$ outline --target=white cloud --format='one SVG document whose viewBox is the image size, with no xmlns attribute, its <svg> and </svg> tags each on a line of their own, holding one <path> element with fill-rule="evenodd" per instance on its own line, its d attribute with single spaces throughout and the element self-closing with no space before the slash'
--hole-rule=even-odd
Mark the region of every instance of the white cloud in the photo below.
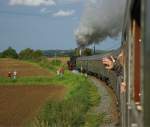
<svg viewBox="0 0 150 127">
<path fill-rule="evenodd" d="M 73 3 L 77 3 L 82 1 L 84 0 L 58 0 L 58 2 L 66 2 Z"/>
<path fill-rule="evenodd" d="M 51 13 L 53 11 L 46 9 L 48 8 L 42 8 L 40 11 L 41 13 L 46 14 Z"/>
<path fill-rule="evenodd" d="M 64 11 L 65 10 L 60 10 L 52 15 L 55 17 L 59 17 L 70 16 L 74 14 L 76 12 L 74 10 L 70 10 Z"/>
<path fill-rule="evenodd" d="M 55 3 L 56 5 L 55 0 L 10 0 L 9 3 L 9 5 L 23 5 L 30 6 L 34 6 L 47 5 L 45 6 L 51 5 L 55 5 Z"/>
</svg>

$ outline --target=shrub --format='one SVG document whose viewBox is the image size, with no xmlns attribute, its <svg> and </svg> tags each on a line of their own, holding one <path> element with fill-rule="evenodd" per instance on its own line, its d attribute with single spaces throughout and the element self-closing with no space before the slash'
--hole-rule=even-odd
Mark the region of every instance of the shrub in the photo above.
<svg viewBox="0 0 150 127">
<path fill-rule="evenodd" d="M 52 59 L 51 64 L 55 66 L 60 66 L 62 62 L 60 60 L 56 59 L 57 60 L 53 60 Z"/>
<path fill-rule="evenodd" d="M 54 127 L 52 126 L 59 127 L 78 127 L 84 123 L 84 114 L 86 113 L 86 109 L 84 104 L 83 104 L 79 98 L 73 98 L 59 102 L 49 102 L 45 107 L 40 116 L 38 116 L 39 121 L 39 125 L 41 125 L 41 123 L 44 123 L 44 125 L 48 124 L 49 126 Z"/>
<path fill-rule="evenodd" d="M 16 50 L 11 47 L 7 47 L 9 48 L 5 50 L 1 53 L 1 57 L 6 58 L 18 58 L 18 54 L 17 54 Z"/>
<path fill-rule="evenodd" d="M 33 49 L 27 48 L 25 49 L 21 51 L 20 51 L 19 55 L 19 59 L 27 60 L 38 61 L 42 60 L 43 54 L 41 50 L 36 50 L 34 51 Z"/>
</svg>

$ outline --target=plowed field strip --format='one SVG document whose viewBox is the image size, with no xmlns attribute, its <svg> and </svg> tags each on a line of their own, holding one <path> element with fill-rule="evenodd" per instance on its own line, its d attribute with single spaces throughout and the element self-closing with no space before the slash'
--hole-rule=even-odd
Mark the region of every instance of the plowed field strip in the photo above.
<svg viewBox="0 0 150 127">
<path fill-rule="evenodd" d="M 40 66 L 29 63 L 22 61 L 14 59 L 6 58 L 2 58 L 4 59 L 0 59 L 0 76 L 5 77 L 9 76 L 8 75 L 8 71 L 9 72 L 17 71 L 17 77 L 30 76 L 49 76 L 49 77 L 53 75 L 46 69 L 41 68 Z"/>
<path fill-rule="evenodd" d="M 48 100 L 59 100 L 63 99 L 65 92 L 65 88 L 61 86 L 0 86 L 0 127 L 20 127 L 27 121 L 33 118 L 39 110 L 42 105 Z"/>
</svg>

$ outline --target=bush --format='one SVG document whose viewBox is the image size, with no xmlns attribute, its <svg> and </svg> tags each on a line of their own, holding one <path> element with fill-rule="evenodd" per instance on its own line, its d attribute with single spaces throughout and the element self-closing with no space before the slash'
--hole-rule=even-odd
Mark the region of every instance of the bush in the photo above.
<svg viewBox="0 0 150 127">
<path fill-rule="evenodd" d="M 36 50 L 34 51 L 33 49 L 27 48 L 25 49 L 21 51 L 20 51 L 19 55 L 19 59 L 28 60 L 36 61 L 40 61 L 42 59 L 43 55 L 42 51 L 40 50 Z"/>
<path fill-rule="evenodd" d="M 39 121 L 38 121 L 40 126 L 39 127 L 41 126 L 41 123 L 45 125 L 47 125 L 52 127 L 56 126 L 54 127 L 78 127 L 84 123 L 84 114 L 86 113 L 86 109 L 84 104 L 83 104 L 79 98 L 74 98 L 66 100 L 59 102 L 49 102 L 45 107 L 40 116 L 38 116 Z M 43 127 L 45 127 L 44 125 Z"/>
<path fill-rule="evenodd" d="M 0 51 L 0 58 L 2 58 L 2 53 Z"/>
<path fill-rule="evenodd" d="M 18 54 L 17 54 L 16 50 L 11 47 L 7 47 L 9 48 L 5 50 L 1 53 L 1 57 L 6 58 L 18 58 Z"/>
<path fill-rule="evenodd" d="M 57 60 L 53 60 L 52 59 L 51 64 L 55 66 L 60 66 L 62 62 L 60 60 L 56 59 Z"/>
<path fill-rule="evenodd" d="M 84 126 L 85 127 L 99 127 L 100 125 L 101 122 L 102 124 L 104 117 L 104 115 L 102 114 L 91 113 L 87 113 L 86 118 L 86 122 Z"/>
</svg>

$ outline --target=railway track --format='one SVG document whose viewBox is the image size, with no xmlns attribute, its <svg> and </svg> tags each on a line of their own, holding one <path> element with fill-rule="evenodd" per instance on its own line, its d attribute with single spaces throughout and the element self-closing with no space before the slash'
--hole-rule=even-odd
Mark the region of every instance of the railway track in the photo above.
<svg viewBox="0 0 150 127">
<path fill-rule="evenodd" d="M 94 112 L 100 113 L 104 113 L 105 114 L 103 126 L 102 124 L 100 127 L 117 127 L 118 121 L 119 121 L 118 117 L 119 119 L 119 114 L 117 104 L 117 100 L 115 95 L 112 89 L 108 87 L 105 83 L 94 77 L 90 76 L 89 78 L 97 88 L 97 89 L 101 96 L 101 100 L 97 107 L 93 110 L 95 110 Z"/>
</svg>

